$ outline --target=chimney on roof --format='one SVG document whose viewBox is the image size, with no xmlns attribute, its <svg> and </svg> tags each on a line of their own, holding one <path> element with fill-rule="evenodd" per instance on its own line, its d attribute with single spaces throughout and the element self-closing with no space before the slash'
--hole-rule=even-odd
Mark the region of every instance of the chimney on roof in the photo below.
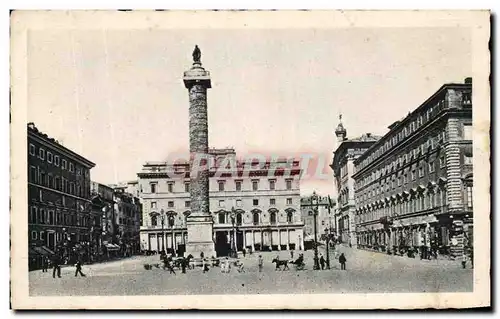
<svg viewBox="0 0 500 319">
<path fill-rule="evenodd" d="M 472 77 L 468 77 L 464 79 L 464 83 L 467 84 L 472 84 Z"/>
<path fill-rule="evenodd" d="M 35 129 L 36 128 L 34 122 L 30 122 L 27 124 L 28 128 L 33 129 Z"/>
<path fill-rule="evenodd" d="M 371 137 L 371 133 L 366 133 L 367 138 L 368 137 Z"/>
</svg>

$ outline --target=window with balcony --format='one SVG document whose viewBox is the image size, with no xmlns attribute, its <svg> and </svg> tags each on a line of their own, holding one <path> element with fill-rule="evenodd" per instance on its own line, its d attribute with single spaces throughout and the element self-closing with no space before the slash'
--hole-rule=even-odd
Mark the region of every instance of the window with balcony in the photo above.
<svg viewBox="0 0 500 319">
<path fill-rule="evenodd" d="M 277 223 L 276 212 L 271 212 L 270 215 L 270 222 L 271 224 L 275 224 Z"/>
<path fill-rule="evenodd" d="M 37 183 L 37 168 L 33 166 L 30 167 L 29 176 L 29 181 L 33 183 Z"/>
<path fill-rule="evenodd" d="M 236 216 L 236 225 L 240 226 L 241 224 L 242 226 L 242 214 L 240 213 L 239 212 Z"/>
<path fill-rule="evenodd" d="M 434 161 L 430 161 L 428 164 L 428 168 L 430 173 L 434 172 L 435 170 L 435 165 Z"/>
<path fill-rule="evenodd" d="M 155 215 L 151 216 L 151 225 L 153 226 L 157 226 L 158 224 L 157 217 L 158 216 Z"/>
<path fill-rule="evenodd" d="M 218 220 L 219 224 L 225 224 L 226 222 L 226 214 L 222 212 L 218 214 Z"/>
<path fill-rule="evenodd" d="M 254 225 L 258 225 L 259 223 L 259 214 L 258 212 L 254 212 L 253 215 L 253 223 Z"/>
<path fill-rule="evenodd" d="M 236 191 L 241 191 L 242 189 L 242 182 L 240 181 L 236 181 L 235 183 L 236 187 Z"/>
</svg>

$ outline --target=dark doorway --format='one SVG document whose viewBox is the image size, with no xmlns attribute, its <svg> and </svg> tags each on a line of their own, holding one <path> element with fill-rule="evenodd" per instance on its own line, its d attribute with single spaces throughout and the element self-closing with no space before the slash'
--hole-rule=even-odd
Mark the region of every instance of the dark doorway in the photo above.
<svg viewBox="0 0 500 319">
<path fill-rule="evenodd" d="M 230 249 L 229 244 L 227 240 L 227 236 L 226 232 L 216 232 L 215 248 L 217 256 L 218 257 L 228 256 L 229 254 Z"/>
<path fill-rule="evenodd" d="M 243 232 L 239 231 L 237 231 L 236 235 L 237 251 L 242 251 L 243 249 Z"/>
</svg>

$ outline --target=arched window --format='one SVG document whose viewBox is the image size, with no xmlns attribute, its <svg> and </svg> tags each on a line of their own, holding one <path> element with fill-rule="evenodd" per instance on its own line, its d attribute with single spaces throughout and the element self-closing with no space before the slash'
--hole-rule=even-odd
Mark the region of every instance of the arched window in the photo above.
<svg viewBox="0 0 500 319">
<path fill-rule="evenodd" d="M 154 215 L 152 216 L 151 217 L 151 225 L 153 226 L 157 226 L 157 217 L 158 216 Z"/>
<path fill-rule="evenodd" d="M 218 214 L 218 218 L 219 224 L 225 224 L 226 222 L 226 216 L 225 218 L 226 214 L 223 212 L 222 212 Z"/>
<path fill-rule="evenodd" d="M 276 212 L 271 212 L 270 215 L 270 223 L 272 224 L 276 224 Z"/>
<path fill-rule="evenodd" d="M 173 216 L 172 215 L 168 217 L 168 223 L 169 227 L 173 227 L 175 223 L 175 220 Z"/>
<path fill-rule="evenodd" d="M 259 223 L 259 214 L 258 212 L 254 212 L 253 215 L 253 223 L 254 225 L 258 225 Z"/>
<path fill-rule="evenodd" d="M 237 213 L 236 218 L 236 224 L 238 225 L 242 225 L 242 215 L 241 213 Z"/>
<path fill-rule="evenodd" d="M 292 223 L 293 221 L 293 214 L 292 212 L 288 212 L 287 215 L 287 221 L 288 223 Z"/>
</svg>

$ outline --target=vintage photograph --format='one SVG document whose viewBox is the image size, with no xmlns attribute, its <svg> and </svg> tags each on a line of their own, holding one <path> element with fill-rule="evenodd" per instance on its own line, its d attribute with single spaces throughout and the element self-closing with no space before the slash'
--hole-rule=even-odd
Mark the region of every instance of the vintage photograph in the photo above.
<svg viewBox="0 0 500 319">
<path fill-rule="evenodd" d="M 156 306 L 142 296 L 186 297 L 182 303 L 169 302 L 168 308 L 212 308 L 201 301 L 187 303 L 188 297 L 207 296 L 215 308 L 251 307 L 312 308 L 285 298 L 307 295 L 329 308 L 352 308 L 355 303 L 333 303 L 327 295 L 368 299 L 359 309 L 381 300 L 397 308 L 397 297 L 403 299 L 401 307 L 434 308 L 489 305 L 489 151 L 489 12 L 288 12 L 247 12 L 19 11 L 12 13 L 12 139 L 12 190 L 12 286 L 14 306 L 60 308 L 119 308 Z M 238 297 L 282 296 L 275 302 L 261 300 L 253 306 Z"/>
</svg>

